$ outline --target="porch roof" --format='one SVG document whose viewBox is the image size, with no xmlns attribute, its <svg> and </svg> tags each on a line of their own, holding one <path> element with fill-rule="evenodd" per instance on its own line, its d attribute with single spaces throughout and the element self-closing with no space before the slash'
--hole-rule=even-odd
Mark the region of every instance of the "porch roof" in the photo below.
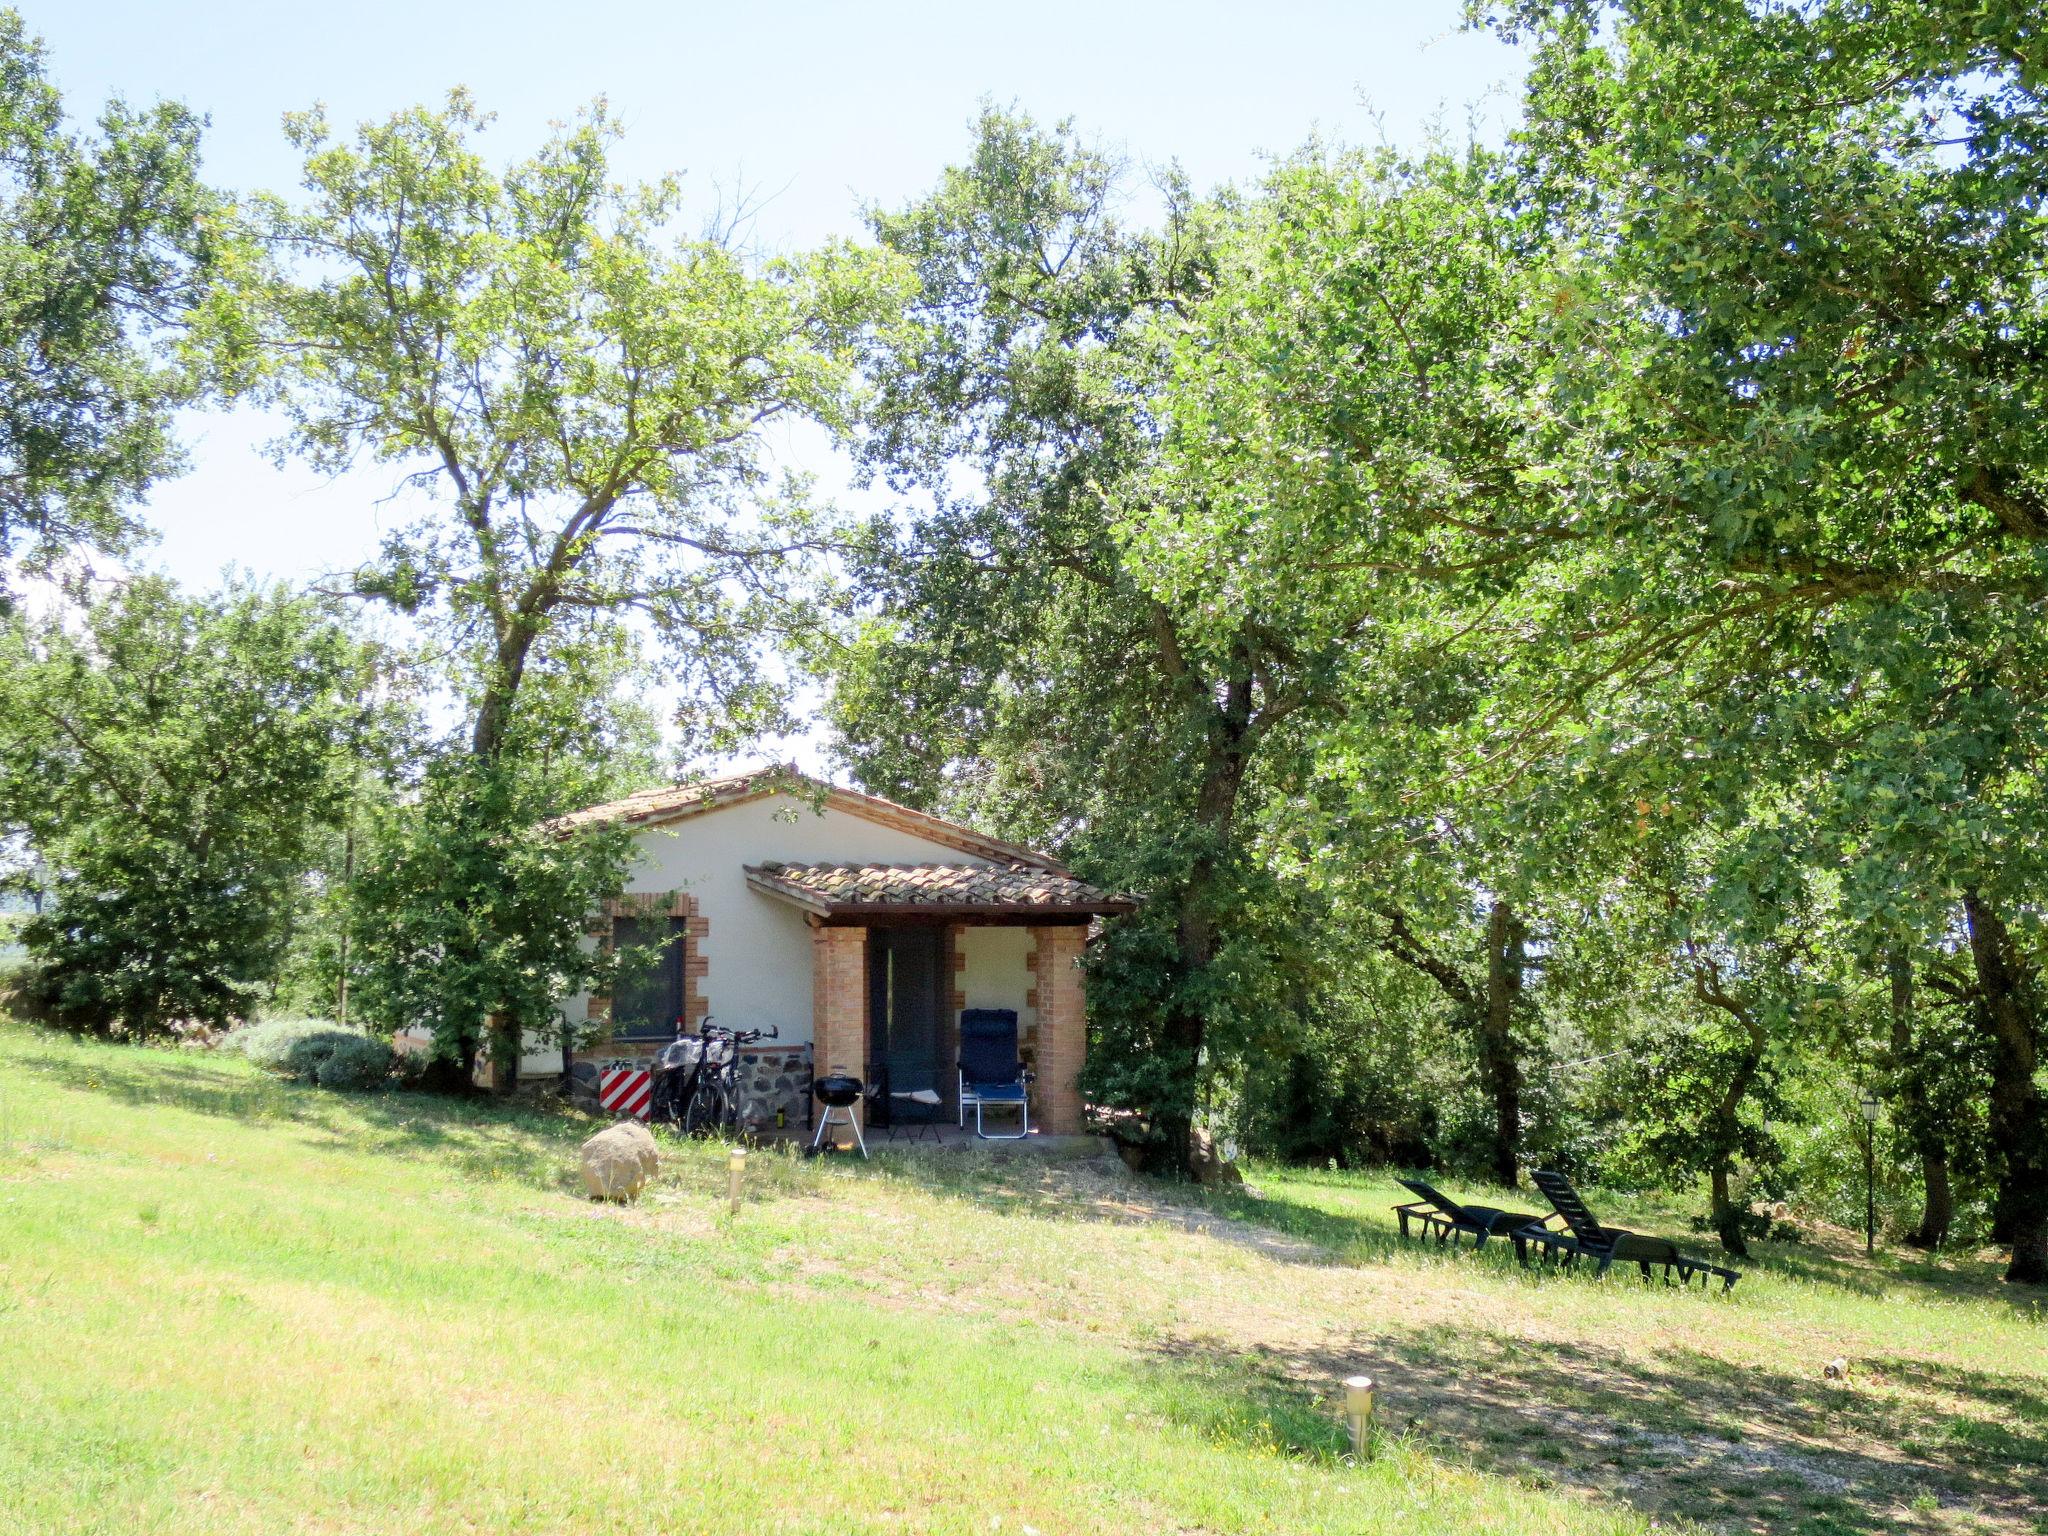
<svg viewBox="0 0 2048 1536">
<path fill-rule="evenodd" d="M 1021 863 L 997 864 L 931 863 L 801 864 L 768 862 L 744 867 L 749 884 L 760 892 L 794 904 L 816 917 L 834 920 L 904 916 L 1072 921 L 1133 911 L 1135 900 L 1098 889 L 1067 874 Z"/>
</svg>

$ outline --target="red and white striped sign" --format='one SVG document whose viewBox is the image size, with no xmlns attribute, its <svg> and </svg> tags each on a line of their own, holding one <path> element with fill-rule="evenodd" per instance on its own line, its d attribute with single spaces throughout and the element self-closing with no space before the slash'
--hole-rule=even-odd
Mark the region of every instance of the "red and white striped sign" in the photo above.
<svg viewBox="0 0 2048 1536">
<path fill-rule="evenodd" d="M 651 1101 L 652 1075 L 646 1068 L 624 1065 L 602 1068 L 599 1081 L 599 1102 L 605 1110 L 620 1114 L 627 1114 L 643 1119 L 647 1117 Z"/>
</svg>

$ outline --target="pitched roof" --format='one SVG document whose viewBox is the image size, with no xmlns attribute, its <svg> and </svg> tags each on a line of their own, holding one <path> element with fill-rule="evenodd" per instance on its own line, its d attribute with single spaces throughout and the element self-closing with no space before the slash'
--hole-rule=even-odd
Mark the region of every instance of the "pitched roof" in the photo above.
<svg viewBox="0 0 2048 1536">
<path fill-rule="evenodd" d="M 1107 915 L 1134 910 L 1134 900 L 1105 892 L 1061 871 L 1015 863 L 1003 865 L 869 863 L 865 864 L 798 864 L 769 862 L 745 867 L 750 886 L 822 916 L 877 915 L 913 913 L 929 915 Z"/>
<path fill-rule="evenodd" d="M 878 797 L 827 783 L 785 763 L 645 790 L 617 800 L 561 815 L 546 825 L 559 836 L 596 824 L 660 825 L 773 794 L 811 795 L 835 810 L 910 833 L 967 854 L 1064 875 L 1064 866 L 1046 854 L 981 834 L 970 827 Z"/>
</svg>

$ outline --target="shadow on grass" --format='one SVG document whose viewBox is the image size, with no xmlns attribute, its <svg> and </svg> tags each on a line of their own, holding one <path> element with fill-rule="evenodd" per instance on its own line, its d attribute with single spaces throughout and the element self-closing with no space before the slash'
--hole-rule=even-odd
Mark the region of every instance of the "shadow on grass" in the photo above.
<svg viewBox="0 0 2048 1536">
<path fill-rule="evenodd" d="M 91 1092 L 132 1104 L 172 1107 L 252 1124 L 275 1123 L 295 1126 L 310 1145 L 340 1152 L 374 1152 L 431 1157 L 477 1179 L 559 1187 L 576 1138 L 589 1133 L 587 1120 L 544 1105 L 509 1104 L 395 1089 L 370 1093 L 337 1093 L 166 1051 L 143 1049 L 72 1054 L 60 1048 L 37 1053 L 30 1069 L 63 1087 Z"/>
<path fill-rule="evenodd" d="M 1213 1191 L 1198 1185 L 1130 1173 L 1113 1153 L 1088 1150 L 1054 1152 L 996 1146 L 879 1148 L 875 1168 L 937 1197 L 964 1202 L 999 1215 L 1130 1225 L 1167 1225 L 1252 1248 L 1280 1262 L 1322 1265 L 1387 1261 L 1404 1250 L 1392 1233 L 1367 1221 L 1325 1212 L 1305 1204 Z"/>
<path fill-rule="evenodd" d="M 1597 1210 L 1630 1229 L 1671 1238 L 1681 1249 L 1713 1263 L 1731 1266 L 1748 1277 L 1775 1276 L 1797 1283 L 1828 1287 L 1869 1300 L 1882 1300 L 1910 1287 L 1950 1300 L 1993 1303 L 2038 1318 L 2048 1303 L 2048 1288 L 2008 1285 L 2001 1279 L 2002 1263 L 1978 1257 L 1935 1257 L 1910 1249 L 1881 1249 L 1874 1262 L 1862 1256 L 1859 1234 L 1852 1248 L 1822 1240 L 1799 1242 L 1757 1241 L 1745 1259 L 1725 1255 L 1712 1235 L 1689 1231 L 1681 1217 L 1669 1209 L 1640 1209 L 1643 1202 L 1588 1190 Z M 1262 1222 L 1329 1247 L 1344 1262 L 1365 1263 L 1414 1247 L 1396 1238 L 1391 1216 L 1381 1214 L 1408 1196 L 1392 1189 L 1369 1192 L 1359 1185 L 1327 1186 L 1340 1195 L 1369 1202 L 1362 1212 L 1340 1214 L 1288 1195 L 1289 1178 L 1281 1176 L 1262 1200 L 1226 1191 L 1195 1191 L 1195 1196 L 1243 1221 Z M 1489 1202 L 1542 1206 L 1540 1194 L 1495 1192 Z M 1611 1283 L 1626 1283 L 1634 1278 L 1622 1266 L 1610 1276 Z M 1739 1303 L 1744 1289 L 1740 1283 L 1734 1292 Z"/>
<path fill-rule="evenodd" d="M 1665 1348 L 1642 1357 L 1587 1344 L 1544 1344 L 1489 1331 L 1362 1340 L 1358 1347 L 1292 1352 L 1172 1343 L 1157 1350 L 1152 1366 L 1163 1412 L 1199 1427 L 1317 1458 L 1343 1449 L 1334 1406 L 1341 1379 L 1363 1371 L 1378 1381 L 1379 1427 L 1481 1470 L 1630 1507 L 1655 1520 L 1684 1519 L 1719 1528 L 1825 1536 L 1897 1536 L 1952 1528 L 1961 1516 L 1983 1531 L 2030 1532 L 2048 1529 L 2048 1398 L 2039 1387 L 1916 1361 L 1859 1360 L 1847 1383 L 1733 1365 L 1691 1349 Z"/>
<path fill-rule="evenodd" d="M 309 1147 L 346 1154 L 368 1153 L 434 1161 L 478 1182 L 509 1182 L 583 1197 L 576 1153 L 581 1141 L 606 1124 L 551 1098 L 502 1100 L 392 1088 L 381 1092 L 344 1093 L 313 1087 L 251 1069 L 236 1060 L 145 1048 L 72 1050 L 60 1039 L 31 1059 L 30 1068 L 53 1083 L 134 1104 L 172 1107 L 246 1123 L 288 1125 Z M 660 1187 L 718 1195 L 725 1187 L 725 1149 L 717 1143 L 683 1141 L 658 1133 L 663 1159 Z M 754 1159 L 748 1185 L 753 1192 L 796 1193 L 807 1189 L 801 1163 L 780 1150 Z"/>
<path fill-rule="evenodd" d="M 370 1094 L 337 1094 L 245 1070 L 242 1063 L 178 1051 L 77 1045 L 64 1036 L 21 1030 L 29 1068 L 66 1087 L 243 1121 L 291 1123 L 318 1146 L 435 1158 L 474 1178 L 577 1193 L 574 1148 L 598 1123 L 554 1100 L 499 1101 L 396 1090 Z M 1473 1262 L 1471 1251 L 1402 1243 L 1385 1211 L 1397 1194 L 1360 1185 L 1330 1185 L 1331 1193 L 1362 1206 L 1358 1211 L 1333 1210 L 1292 1194 L 1283 1175 L 1261 1195 L 1130 1175 L 1112 1155 L 1043 1154 L 999 1145 L 926 1150 L 880 1146 L 874 1168 L 938 1194 L 1003 1214 L 1181 1227 L 1251 1247 L 1281 1262 L 1360 1265 Z M 1812 1244 L 1765 1243 L 1739 1267 L 1875 1299 L 1902 1285 L 1958 1300 L 1995 1301 L 2022 1312 L 2037 1312 L 2045 1298 L 2040 1288 L 2004 1286 L 1991 1263 L 1932 1260 L 1920 1255 L 1881 1255 L 1877 1265 Z M 715 1148 L 699 1157 L 681 1144 L 663 1142 L 675 1175 L 664 1180 L 714 1191 L 722 1177 Z M 801 1170 L 778 1166 L 777 1186 L 791 1192 L 805 1184 Z M 1503 1263 L 1507 1244 L 1491 1244 L 1480 1262 Z M 1714 1258 L 1708 1246 L 1680 1237 L 1681 1244 Z"/>
</svg>

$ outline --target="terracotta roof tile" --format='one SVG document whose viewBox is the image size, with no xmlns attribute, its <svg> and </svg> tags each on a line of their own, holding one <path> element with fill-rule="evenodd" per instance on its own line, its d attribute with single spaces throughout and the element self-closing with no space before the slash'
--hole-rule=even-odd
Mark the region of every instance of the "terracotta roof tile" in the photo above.
<svg viewBox="0 0 2048 1536">
<path fill-rule="evenodd" d="M 1134 901 L 1104 891 L 1064 873 L 1020 863 L 985 865 L 938 863 L 799 864 L 768 862 L 746 868 L 750 884 L 825 915 L 848 909 L 944 909 L 949 911 L 1030 913 L 1035 911 L 1104 914 L 1130 911 Z"/>
</svg>

